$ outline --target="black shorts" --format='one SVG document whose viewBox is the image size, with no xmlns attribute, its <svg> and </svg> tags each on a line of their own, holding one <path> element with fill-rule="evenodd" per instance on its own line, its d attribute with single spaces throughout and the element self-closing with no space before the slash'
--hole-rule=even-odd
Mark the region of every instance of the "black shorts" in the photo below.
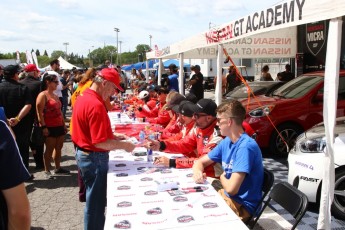
<svg viewBox="0 0 345 230">
<path fill-rule="evenodd" d="M 65 131 L 64 126 L 60 126 L 56 127 L 47 127 L 49 132 L 48 137 L 58 137 L 66 134 Z"/>
</svg>

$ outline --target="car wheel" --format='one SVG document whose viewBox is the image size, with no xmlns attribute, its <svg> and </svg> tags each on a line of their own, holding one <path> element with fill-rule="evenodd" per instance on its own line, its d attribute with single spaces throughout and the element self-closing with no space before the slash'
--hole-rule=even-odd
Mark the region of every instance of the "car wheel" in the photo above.
<svg viewBox="0 0 345 230">
<path fill-rule="evenodd" d="M 303 129 L 297 125 L 293 124 L 284 124 L 277 127 L 278 132 L 279 130 L 280 136 L 275 130 L 271 136 L 270 142 L 270 146 L 269 146 L 271 153 L 276 155 L 287 156 L 289 151 L 295 144 L 297 138 L 303 131 Z M 285 142 L 282 140 L 281 136 L 284 138 Z"/>
<path fill-rule="evenodd" d="M 345 171 L 344 169 L 337 172 L 336 171 L 335 179 L 334 198 L 334 200 L 331 209 L 334 216 L 339 219 L 345 219 Z"/>
</svg>

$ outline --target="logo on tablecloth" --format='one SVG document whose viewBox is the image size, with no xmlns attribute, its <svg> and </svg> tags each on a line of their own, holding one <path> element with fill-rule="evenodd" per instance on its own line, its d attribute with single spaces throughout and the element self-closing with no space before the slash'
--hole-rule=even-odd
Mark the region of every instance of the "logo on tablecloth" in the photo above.
<svg viewBox="0 0 345 230">
<path fill-rule="evenodd" d="M 149 196 L 153 195 L 157 195 L 158 193 L 158 192 L 153 190 L 149 190 L 149 191 L 144 192 L 144 195 L 149 195 Z"/>
<path fill-rule="evenodd" d="M 188 201 L 188 198 L 183 196 L 177 196 L 173 198 L 173 201 L 178 202 L 184 202 Z"/>
<path fill-rule="evenodd" d="M 132 206 L 132 202 L 124 201 L 119 203 L 118 202 L 117 207 L 131 207 Z"/>
<path fill-rule="evenodd" d="M 188 223 L 195 220 L 194 219 L 192 216 L 188 215 L 184 215 L 179 217 L 178 216 L 177 221 L 180 223 Z"/>
<path fill-rule="evenodd" d="M 187 177 L 193 177 L 193 173 L 190 173 L 185 176 Z"/>
<path fill-rule="evenodd" d="M 120 229 L 129 229 L 131 228 L 131 224 L 128 220 L 124 220 L 120 222 L 115 224 L 114 227 Z"/>
<path fill-rule="evenodd" d="M 147 210 L 146 214 L 147 213 L 149 215 L 157 215 L 162 214 L 162 209 L 158 207 L 155 208 Z"/>
<path fill-rule="evenodd" d="M 129 175 L 126 173 L 120 173 L 116 174 L 116 177 L 126 177 Z"/>
<path fill-rule="evenodd" d="M 207 202 L 207 203 L 202 204 L 203 208 L 208 209 L 213 208 L 217 208 L 218 206 L 218 204 L 216 203 L 211 202 Z"/>
<path fill-rule="evenodd" d="M 134 161 L 144 161 L 145 159 L 141 157 L 137 157 L 139 158 L 135 158 Z"/>
<path fill-rule="evenodd" d="M 123 163 L 119 163 L 121 164 L 115 164 L 115 167 L 125 167 L 127 165 Z"/>
<path fill-rule="evenodd" d="M 127 185 L 121 185 L 123 186 L 119 186 L 118 185 L 117 190 L 129 190 L 131 187 Z"/>
<path fill-rule="evenodd" d="M 142 181 L 152 181 L 154 179 L 149 177 L 145 177 L 140 180 Z"/>
<path fill-rule="evenodd" d="M 172 173 L 172 170 L 170 169 L 164 169 L 160 171 L 162 172 L 160 173 L 165 174 Z"/>
</svg>

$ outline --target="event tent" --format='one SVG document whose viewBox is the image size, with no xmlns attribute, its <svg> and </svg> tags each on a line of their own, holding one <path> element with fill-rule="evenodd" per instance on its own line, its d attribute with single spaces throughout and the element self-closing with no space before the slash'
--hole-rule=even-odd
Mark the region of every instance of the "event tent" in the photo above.
<svg viewBox="0 0 345 230">
<path fill-rule="evenodd" d="M 60 64 L 60 69 L 68 69 L 70 70 L 74 68 L 80 69 L 80 68 L 70 63 L 60 56 L 58 59 Z M 50 65 L 49 65 L 44 68 L 45 69 L 49 69 L 50 67 Z"/>
<path fill-rule="evenodd" d="M 324 164 L 325 166 L 320 203 L 320 212 L 317 229 L 331 229 L 331 218 L 330 207 L 332 203 L 334 194 L 334 161 L 333 157 L 334 131 L 339 76 L 342 27 L 342 21 L 341 17 L 345 15 L 345 0 L 322 0 L 318 1 L 304 0 L 285 0 L 269 8 L 259 11 L 253 13 L 240 19 L 223 24 L 215 30 L 213 29 L 171 45 L 159 51 L 153 51 L 147 54 L 147 59 L 179 58 L 182 63 L 184 58 L 205 58 L 200 55 L 192 56 L 192 53 L 198 54 L 197 50 L 217 46 L 214 53 L 217 57 L 217 69 L 221 69 L 221 62 L 223 57 L 223 47 L 233 44 L 233 50 L 236 46 L 235 41 L 244 41 L 251 36 L 256 36 L 266 32 L 277 31 L 279 34 L 287 28 L 294 28 L 299 25 L 321 21 L 330 19 L 327 42 L 327 47 L 325 73 L 324 98 L 324 106 L 323 110 L 326 133 L 326 147 Z M 216 100 L 218 105 L 221 101 L 221 73 L 219 70 L 217 75 Z M 265 53 L 266 57 L 273 57 L 278 49 L 274 49 Z M 273 42 L 273 45 L 281 43 L 274 39 L 272 40 L 267 40 L 267 43 Z M 280 51 L 278 46 L 279 57 L 283 57 L 284 52 Z M 253 58 L 257 56 L 252 53 L 249 57 Z M 238 57 L 229 53 L 233 58 Z M 205 53 L 211 53 L 210 49 Z M 294 56 L 297 52 L 291 52 Z M 180 83 L 182 80 L 182 76 L 180 76 Z M 292 39 L 296 40 L 297 36 Z"/>
<path fill-rule="evenodd" d="M 169 65 L 174 64 L 179 68 L 180 66 L 180 64 L 178 60 L 174 59 L 170 59 L 163 62 L 163 64 L 164 68 L 169 68 Z M 190 67 L 190 64 L 186 63 L 184 63 L 183 67 Z M 158 66 L 158 63 L 154 64 L 157 65 L 154 67 Z"/>
</svg>

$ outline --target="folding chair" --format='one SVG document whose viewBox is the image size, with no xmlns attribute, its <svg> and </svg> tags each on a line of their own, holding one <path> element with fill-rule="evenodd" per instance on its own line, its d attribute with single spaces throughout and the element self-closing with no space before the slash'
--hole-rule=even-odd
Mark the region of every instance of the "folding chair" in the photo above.
<svg viewBox="0 0 345 230">
<path fill-rule="evenodd" d="M 298 224 L 305 214 L 307 209 L 308 204 L 308 200 L 307 196 L 296 188 L 286 182 L 282 182 L 273 186 L 272 190 L 269 195 L 269 197 L 261 211 L 256 219 L 256 223 L 259 218 L 264 210 L 270 202 L 272 200 L 281 206 L 291 214 L 295 219 L 295 221 L 291 229 L 295 229 Z M 252 227 L 256 226 L 254 224 Z"/>
<path fill-rule="evenodd" d="M 255 213 L 257 213 L 265 199 L 267 195 L 271 189 L 273 185 L 274 181 L 274 174 L 270 171 L 268 169 L 264 168 L 264 176 L 262 188 L 262 198 L 261 198 L 259 203 L 255 210 Z M 256 216 L 254 214 L 245 224 L 251 229 L 253 228 L 257 221 L 258 217 L 254 217 Z"/>
</svg>

